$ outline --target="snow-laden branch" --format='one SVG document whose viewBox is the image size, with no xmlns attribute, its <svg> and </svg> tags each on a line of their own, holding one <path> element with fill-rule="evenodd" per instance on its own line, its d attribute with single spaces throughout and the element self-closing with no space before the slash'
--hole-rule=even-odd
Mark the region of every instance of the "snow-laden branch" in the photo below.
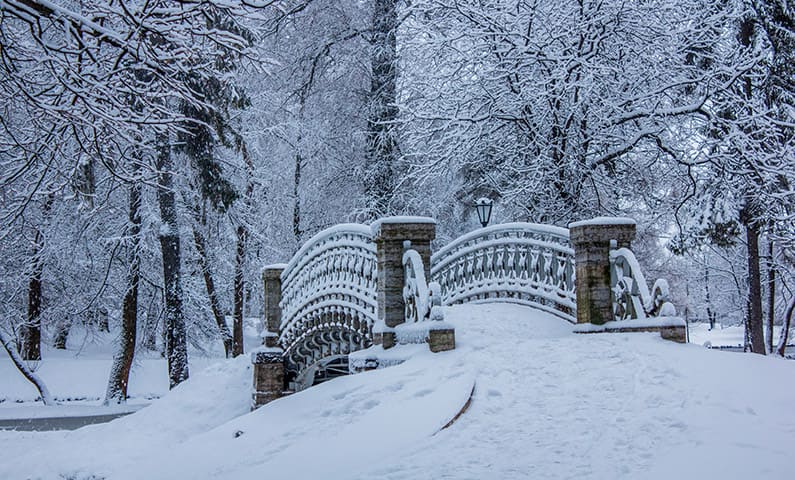
<svg viewBox="0 0 795 480">
<path fill-rule="evenodd" d="M 56 403 L 43 381 L 30 369 L 20 357 L 15 347 L 2 330 L 0 330 L 0 342 L 8 354 L 15 366 L 24 377 L 35 386 L 38 391 L 43 403 L 48 406 L 57 404 Z"/>
</svg>

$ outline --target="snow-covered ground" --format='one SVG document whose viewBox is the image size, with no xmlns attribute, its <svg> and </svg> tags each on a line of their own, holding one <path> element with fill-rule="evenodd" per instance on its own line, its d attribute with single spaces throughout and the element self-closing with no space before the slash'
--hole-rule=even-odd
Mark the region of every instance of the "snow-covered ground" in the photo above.
<svg viewBox="0 0 795 480">
<path fill-rule="evenodd" d="M 104 398 L 114 351 L 115 338 L 113 333 L 90 333 L 75 325 L 69 337 L 66 350 L 56 350 L 43 343 L 42 361 L 29 363 L 46 384 L 52 394 L 61 406 L 47 409 L 42 407 L 37 390 L 18 372 L 8 356 L 0 348 L 0 419 L 9 418 L 109 414 L 133 410 L 167 393 L 169 385 L 166 361 L 159 353 L 140 350 L 136 353 L 129 384 L 129 402 L 134 408 L 96 408 Z M 191 373 L 202 370 L 224 358 L 223 347 L 219 340 L 212 350 L 205 352 L 198 352 L 193 349 L 189 352 L 189 366 Z M 257 333 L 259 319 L 247 318 L 244 340 L 247 350 L 257 346 L 261 341 Z"/>
<path fill-rule="evenodd" d="M 513 305 L 469 305 L 449 309 L 447 317 L 457 328 L 457 350 L 439 354 L 421 353 L 400 366 L 337 379 L 274 402 L 249 414 L 251 372 L 248 358 L 220 362 L 136 413 L 108 423 L 69 432 L 0 432 L 0 479 L 250 479 L 270 477 L 346 479 L 517 478 L 669 479 L 674 478 L 792 478 L 791 448 L 795 439 L 795 362 L 674 344 L 649 333 L 574 335 L 569 324 L 541 312 Z M 461 410 L 475 386 L 470 408 L 448 428 L 442 429 Z"/>
<path fill-rule="evenodd" d="M 689 334 L 690 342 L 697 345 L 704 345 L 708 342 L 714 347 L 742 347 L 744 343 L 744 325 L 727 325 L 717 324 L 711 331 L 708 323 L 693 323 L 689 325 Z M 774 326 L 773 331 L 774 344 L 777 344 L 781 330 L 781 326 Z"/>
</svg>

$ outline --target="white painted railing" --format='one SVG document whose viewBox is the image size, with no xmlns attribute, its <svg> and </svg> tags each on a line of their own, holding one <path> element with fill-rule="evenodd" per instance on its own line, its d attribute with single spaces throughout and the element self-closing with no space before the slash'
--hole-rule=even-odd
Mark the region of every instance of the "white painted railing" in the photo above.
<svg viewBox="0 0 795 480">
<path fill-rule="evenodd" d="M 610 251 L 611 281 L 611 287 L 613 294 L 614 316 L 615 320 L 642 319 L 649 317 L 672 316 L 676 315 L 675 307 L 670 302 L 668 282 L 664 279 L 656 280 L 650 292 L 639 264 L 633 252 L 626 247 Z"/>
<path fill-rule="evenodd" d="M 574 252 L 570 244 L 568 229 L 553 226 L 527 223 L 508 223 L 483 228 L 462 236 L 443 248 L 432 257 L 431 279 L 440 284 L 442 300 L 445 305 L 469 302 L 512 302 L 526 304 L 552 313 L 572 322 L 576 322 L 576 299 L 574 289 Z"/>
<path fill-rule="evenodd" d="M 372 328 L 377 316 L 376 282 L 377 278 L 376 252 L 370 227 L 366 225 L 352 224 L 341 224 L 320 232 L 302 246 L 287 266 L 281 276 L 282 284 L 282 319 L 279 337 L 279 343 L 288 359 L 301 370 L 313 363 L 331 355 L 341 355 L 369 346 L 372 340 Z"/>
<path fill-rule="evenodd" d="M 407 249 L 403 256 L 404 276 L 405 284 L 403 292 L 403 297 L 405 308 L 405 323 L 415 323 L 427 319 L 429 315 L 430 305 L 430 291 L 425 276 L 424 268 L 421 257 L 415 250 Z"/>
<path fill-rule="evenodd" d="M 419 253 L 412 249 L 407 249 L 404 253 L 402 260 L 404 268 L 404 281 L 403 298 L 405 309 L 405 322 L 394 329 L 399 343 L 421 343 L 426 341 L 431 329 L 435 328 L 436 324 L 430 322 L 440 322 L 444 320 L 444 314 L 441 308 L 442 301 L 441 288 L 437 282 L 427 283 L 422 259 Z"/>
</svg>

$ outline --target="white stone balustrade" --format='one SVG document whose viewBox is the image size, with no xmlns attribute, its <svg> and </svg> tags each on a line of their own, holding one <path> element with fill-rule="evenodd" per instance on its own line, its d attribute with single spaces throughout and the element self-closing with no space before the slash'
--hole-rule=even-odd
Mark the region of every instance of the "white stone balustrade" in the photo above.
<svg viewBox="0 0 795 480">
<path fill-rule="evenodd" d="M 553 226 L 527 223 L 508 223 L 483 228 L 462 236 L 443 248 L 432 257 L 431 278 L 441 286 L 442 301 L 446 305 L 470 302 L 497 302 L 504 301 L 525 304 L 550 312 L 574 323 L 576 319 L 576 312 L 574 251 L 569 242 L 568 229 Z"/>
<path fill-rule="evenodd" d="M 304 372 L 313 363 L 334 355 L 344 355 L 370 345 L 372 341 L 372 328 L 377 316 L 376 285 L 377 280 L 375 247 L 370 227 L 366 225 L 352 224 L 341 224 L 320 232 L 306 243 L 295 255 L 282 274 L 281 325 L 279 335 L 279 344 L 284 350 L 289 365 L 298 373 Z"/>
</svg>

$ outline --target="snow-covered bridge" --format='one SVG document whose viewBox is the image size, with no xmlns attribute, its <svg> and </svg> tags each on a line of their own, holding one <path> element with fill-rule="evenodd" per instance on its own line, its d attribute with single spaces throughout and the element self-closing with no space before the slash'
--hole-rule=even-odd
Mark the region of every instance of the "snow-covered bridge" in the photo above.
<svg viewBox="0 0 795 480">
<path fill-rule="evenodd" d="M 668 299 L 668 283 L 659 279 L 650 290 L 630 247 L 635 235 L 635 223 L 632 219 L 604 217 L 573 223 L 567 228 L 527 223 L 510 223 L 486 227 L 464 235 L 432 254 L 431 243 L 435 238 L 436 222 L 428 217 L 388 217 L 370 225 L 341 224 L 321 232 L 304 244 L 287 264 L 268 265 L 263 271 L 266 319 L 265 344 L 251 355 L 255 366 L 253 403 L 255 408 L 291 391 L 300 390 L 337 375 L 399 363 L 401 359 L 388 351 L 395 345 L 428 343 L 432 352 L 455 349 L 455 329 L 444 321 L 441 306 L 465 303 L 511 302 L 546 311 L 577 325 L 577 333 L 650 330 L 659 331 L 664 338 L 685 342 L 685 328 Z"/>
</svg>

